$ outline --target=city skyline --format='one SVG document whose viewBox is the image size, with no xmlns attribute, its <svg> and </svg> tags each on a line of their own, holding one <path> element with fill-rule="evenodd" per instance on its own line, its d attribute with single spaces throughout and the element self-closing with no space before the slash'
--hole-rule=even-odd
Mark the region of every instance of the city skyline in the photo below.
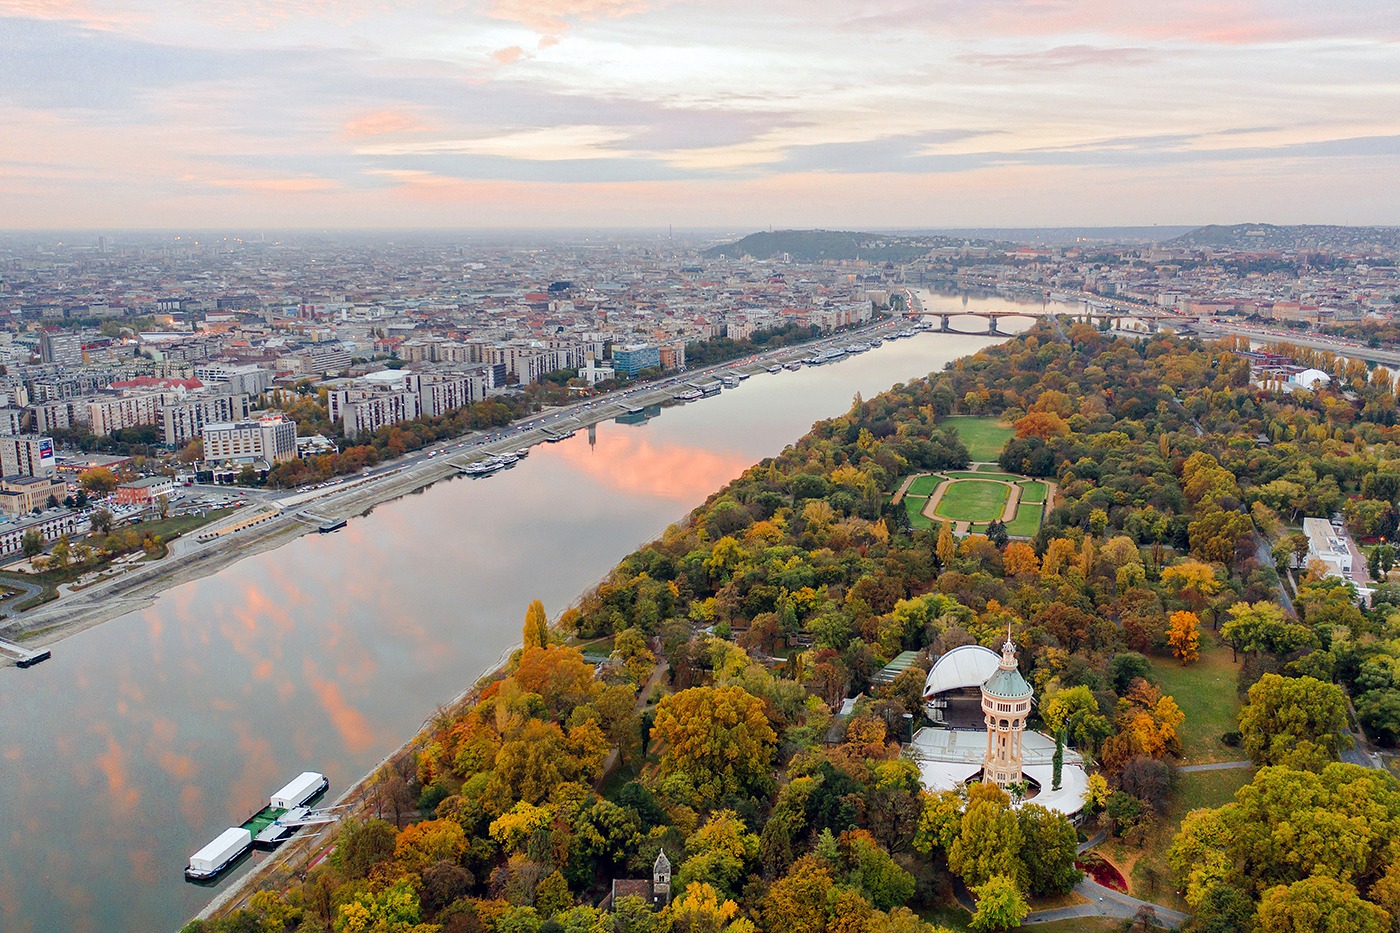
<svg viewBox="0 0 1400 933">
<path fill-rule="evenodd" d="M 1342 3 L 1325 10 L 1301 3 L 1004 3 L 972 9 L 953 4 L 866 3 L 856 12 L 790 2 L 671 4 L 634 0 L 493 0 L 474 4 L 251 3 L 239 10 L 127 0 L 97 5 L 75 0 L 0 0 L 0 109 L 8 131 L 0 153 L 0 214 L 10 228 L 329 227 L 917 227 L 1237 223 L 1241 222 L 1387 224 L 1400 220 L 1400 196 L 1387 184 L 1400 162 L 1400 11 L 1380 3 Z"/>
</svg>

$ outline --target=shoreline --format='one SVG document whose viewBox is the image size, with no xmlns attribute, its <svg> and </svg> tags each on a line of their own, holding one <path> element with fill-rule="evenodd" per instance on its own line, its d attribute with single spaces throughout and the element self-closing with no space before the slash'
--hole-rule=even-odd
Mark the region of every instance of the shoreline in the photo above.
<svg viewBox="0 0 1400 933">
<path fill-rule="evenodd" d="M 153 604 L 165 591 L 212 575 L 250 556 L 275 549 L 317 528 L 298 514 L 312 508 L 321 519 L 346 520 L 363 516 L 381 504 L 423 491 L 436 483 L 459 476 L 459 465 L 479 456 L 532 447 L 547 440 L 546 427 L 537 424 L 516 435 L 487 442 L 475 448 L 401 467 L 367 481 L 351 482 L 351 486 L 283 507 L 280 515 L 257 527 L 200 545 L 196 535 L 217 527 L 217 523 L 171 542 L 171 552 L 162 560 L 128 570 L 113 578 L 43 604 L 19 616 L 0 620 L 0 636 L 29 648 L 50 647 L 64 639 Z M 762 370 L 768 366 L 806 357 L 812 348 L 833 342 L 844 343 L 864 335 L 910 324 L 904 317 L 886 317 L 860 327 L 758 354 L 760 360 L 724 362 L 681 374 L 683 382 L 711 377 L 720 370 Z M 621 392 L 609 395 L 595 408 L 584 410 L 569 408 L 542 410 L 531 417 L 551 412 L 566 412 L 572 419 L 570 430 L 577 430 L 624 415 L 630 407 L 675 403 L 676 385 L 634 387 L 627 398 Z M 431 447 L 404 456 L 421 456 Z M 449 439 L 456 444 L 472 434 Z M 5 658 L 0 667 L 15 665 Z M 243 510 L 226 520 L 236 521 Z M 294 490 L 288 499 L 299 497 Z"/>
</svg>

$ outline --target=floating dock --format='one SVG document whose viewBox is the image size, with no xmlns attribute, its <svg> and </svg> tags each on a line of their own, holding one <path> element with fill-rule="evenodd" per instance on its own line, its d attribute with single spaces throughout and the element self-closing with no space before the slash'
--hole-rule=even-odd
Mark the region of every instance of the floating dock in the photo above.
<svg viewBox="0 0 1400 933">
<path fill-rule="evenodd" d="M 339 808 L 312 809 L 311 803 L 329 788 L 328 778 L 317 772 L 303 772 L 271 796 L 268 805 L 259 810 L 237 827 L 230 827 L 192 856 L 184 873 L 187 880 L 198 883 L 213 881 L 251 848 L 271 849 L 292 836 L 300 827 L 334 822 L 340 818 Z"/>
</svg>

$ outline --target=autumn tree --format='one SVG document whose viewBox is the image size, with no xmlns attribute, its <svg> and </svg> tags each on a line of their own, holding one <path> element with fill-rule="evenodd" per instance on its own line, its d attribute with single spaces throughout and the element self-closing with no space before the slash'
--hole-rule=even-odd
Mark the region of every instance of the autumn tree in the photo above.
<svg viewBox="0 0 1400 933">
<path fill-rule="evenodd" d="M 523 630 L 524 649 L 543 647 L 549 643 L 548 620 L 542 601 L 534 599 L 528 607 Z"/>
<path fill-rule="evenodd" d="M 1380 906 L 1363 900 L 1354 887 L 1322 874 L 1286 885 L 1278 885 L 1265 892 L 1260 902 L 1257 917 L 1257 928 L 1272 933 L 1392 933 L 1392 916 Z"/>
<path fill-rule="evenodd" d="M 768 778 L 777 737 L 768 721 L 762 702 L 739 686 L 691 688 L 666 697 L 657 706 L 652 735 L 666 746 L 660 763 L 662 774 L 685 774 L 702 800 L 717 800 L 726 794 L 748 791 Z"/>
<path fill-rule="evenodd" d="M 1006 574 L 1013 577 L 1022 574 L 1036 574 L 1040 568 L 1040 561 L 1031 545 L 1020 541 L 1014 541 L 1007 544 L 1003 553 L 1003 566 Z"/>
<path fill-rule="evenodd" d="M 971 928 L 979 933 L 996 933 L 1018 927 L 1030 910 L 1014 878 L 1004 874 L 997 874 L 990 877 L 983 883 L 972 888 L 976 903 L 976 910 L 969 924 Z"/>
<path fill-rule="evenodd" d="M 935 552 L 940 564 L 946 567 L 950 565 L 957 553 L 957 543 L 952 531 L 951 523 L 945 522 L 940 524 L 940 528 L 935 548 Z"/>
<path fill-rule="evenodd" d="M 1338 759 L 1339 751 L 1350 746 L 1350 739 L 1342 734 L 1347 722 L 1346 699 L 1341 687 L 1309 677 L 1290 678 L 1266 673 L 1248 692 L 1248 701 L 1239 715 L 1239 727 L 1245 750 L 1256 763 L 1315 769 Z"/>
<path fill-rule="evenodd" d="M 1167 632 L 1167 639 L 1175 657 L 1185 664 L 1199 659 L 1199 620 L 1195 613 L 1187 611 L 1176 611 L 1170 616 Z"/>
<path fill-rule="evenodd" d="M 94 467 L 80 474 L 79 481 L 82 487 L 89 493 L 93 495 L 108 495 L 116 488 L 118 481 L 116 474 L 110 469 L 106 467 Z"/>
</svg>

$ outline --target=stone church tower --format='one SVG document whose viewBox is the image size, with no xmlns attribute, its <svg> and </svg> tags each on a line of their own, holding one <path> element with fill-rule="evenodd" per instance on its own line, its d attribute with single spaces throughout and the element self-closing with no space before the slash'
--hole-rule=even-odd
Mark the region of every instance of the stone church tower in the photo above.
<svg viewBox="0 0 1400 933">
<path fill-rule="evenodd" d="M 671 897 L 671 876 L 672 868 L 663 848 L 654 864 L 652 888 L 654 903 L 660 905 L 669 904 Z"/>
<path fill-rule="evenodd" d="M 1016 657 L 1016 649 L 1008 630 L 1008 638 L 1003 647 L 1001 661 L 997 671 L 981 686 L 982 706 L 988 731 L 983 770 L 983 782 L 993 782 L 1004 788 L 1011 783 L 1019 782 L 1023 779 L 1022 735 L 1030 709 L 1033 690 L 1019 672 Z"/>
</svg>

